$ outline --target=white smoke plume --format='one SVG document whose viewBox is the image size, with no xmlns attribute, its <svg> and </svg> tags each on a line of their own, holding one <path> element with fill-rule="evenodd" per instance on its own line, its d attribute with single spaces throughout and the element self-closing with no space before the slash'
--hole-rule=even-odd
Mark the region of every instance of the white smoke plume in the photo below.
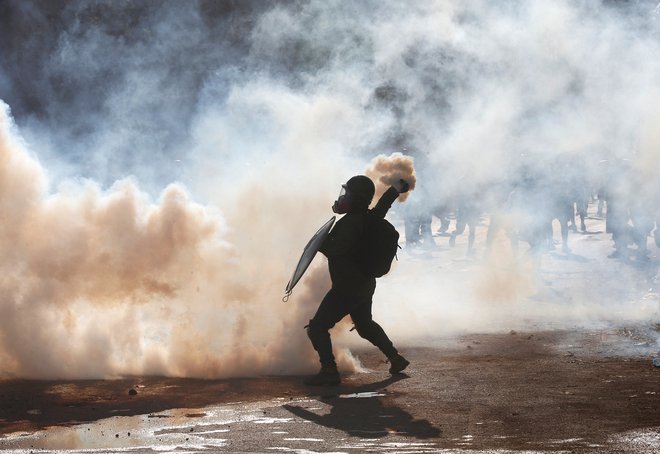
<svg viewBox="0 0 660 454">
<path fill-rule="evenodd" d="M 338 2 L 330 1 L 159 2 L 9 1 L 0 4 L 0 96 L 12 109 L 2 108 L 0 181 L 2 274 L 0 281 L 0 375 L 18 377 L 102 377 L 132 374 L 220 377 L 267 373 L 299 373 L 314 370 L 316 360 L 303 329 L 329 285 L 324 258 L 318 257 L 286 305 L 279 299 L 306 239 L 331 215 L 330 207 L 342 182 L 378 162 L 378 155 L 414 162 L 416 185 L 405 204 L 392 207 L 391 218 L 401 227 L 406 205 L 432 212 L 447 200 L 468 194 L 481 199 L 489 213 L 505 208 L 506 194 L 523 180 L 535 182 L 540 197 L 517 215 L 533 218 L 548 201 L 542 196 L 576 178 L 595 190 L 625 161 L 633 177 L 618 190 L 644 202 L 652 211 L 660 186 L 660 52 L 657 2 L 561 1 L 464 2 L 444 0 Z M 395 342 L 479 329 L 506 329 L 513 323 L 594 323 L 613 318 L 647 319 L 657 315 L 657 300 L 624 307 L 635 294 L 619 268 L 593 262 L 567 263 L 566 270 L 541 270 L 543 264 L 511 258 L 505 236 L 499 236 L 488 259 L 447 281 L 434 260 L 401 259 L 391 274 L 379 282 L 374 312 Z M 598 264 L 602 280 L 575 285 L 553 299 L 543 294 L 543 279 L 557 279 Z M 336 336 L 338 348 L 353 342 L 352 336 Z M 346 354 L 343 368 L 356 367 Z"/>
</svg>

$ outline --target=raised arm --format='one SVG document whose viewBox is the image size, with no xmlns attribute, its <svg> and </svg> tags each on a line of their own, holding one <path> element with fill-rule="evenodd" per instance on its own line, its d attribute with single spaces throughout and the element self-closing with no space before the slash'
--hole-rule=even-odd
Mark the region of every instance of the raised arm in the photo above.
<svg viewBox="0 0 660 454">
<path fill-rule="evenodd" d="M 391 186 L 380 198 L 375 206 L 370 211 L 375 215 L 381 218 L 384 218 L 389 210 L 394 201 L 399 197 L 399 191 L 395 187 Z"/>
<path fill-rule="evenodd" d="M 399 182 L 392 186 L 382 195 L 374 208 L 370 210 L 373 214 L 381 218 L 384 218 L 394 201 L 398 198 L 399 194 L 407 192 L 410 188 L 409 182 L 402 179 Z"/>
</svg>

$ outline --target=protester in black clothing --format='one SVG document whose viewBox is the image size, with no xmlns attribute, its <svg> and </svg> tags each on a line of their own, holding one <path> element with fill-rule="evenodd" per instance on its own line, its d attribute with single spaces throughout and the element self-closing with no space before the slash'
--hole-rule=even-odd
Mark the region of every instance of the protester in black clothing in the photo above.
<svg viewBox="0 0 660 454">
<path fill-rule="evenodd" d="M 436 233 L 437 235 L 441 236 L 445 236 L 449 235 L 447 232 L 449 228 L 450 224 L 450 219 L 451 209 L 450 204 L 446 201 L 441 201 L 435 204 L 435 207 L 431 211 L 432 215 L 440 220 L 441 224 Z"/>
<path fill-rule="evenodd" d="M 592 184 L 591 180 L 588 176 L 587 165 L 584 159 L 578 156 L 571 157 L 570 163 L 565 170 L 566 175 L 564 177 L 568 186 L 567 191 L 571 198 L 570 203 L 568 224 L 570 229 L 575 232 L 577 231 L 576 214 L 580 217 L 580 231 L 586 232 L 585 218 L 587 217 L 588 204 L 591 196 Z"/>
<path fill-rule="evenodd" d="M 613 258 L 628 258 L 628 246 L 634 243 L 633 232 L 630 223 L 630 166 L 627 160 L 623 159 L 619 159 L 612 162 L 608 169 L 607 180 L 605 187 L 605 200 L 607 201 L 606 222 L 606 233 L 611 233 L 615 251 L 607 257 Z"/>
<path fill-rule="evenodd" d="M 432 226 L 432 213 L 428 207 L 430 199 L 428 192 L 420 184 L 418 179 L 415 191 L 416 197 L 406 203 L 403 210 L 405 237 L 405 242 L 407 249 L 416 246 L 421 246 L 427 248 L 432 248 L 436 246 L 432 233 L 431 224 Z"/>
<path fill-rule="evenodd" d="M 468 229 L 468 245 L 466 255 L 470 256 L 474 254 L 474 246 L 476 234 L 476 227 L 480 220 L 480 212 L 479 200 L 477 200 L 477 191 L 472 191 L 463 188 L 456 198 L 455 207 L 456 205 L 456 225 L 455 230 L 450 234 L 449 245 L 453 248 L 456 242 L 456 237 L 463 234 L 467 226 Z"/>
<path fill-rule="evenodd" d="M 562 242 L 562 250 L 565 254 L 570 252 L 568 245 L 568 237 L 569 223 L 574 214 L 574 204 L 571 198 L 563 191 L 559 190 L 549 195 L 550 213 L 551 218 L 548 224 L 547 239 L 548 249 L 554 249 L 554 234 L 553 223 L 556 219 L 560 226 L 560 231 Z"/>
<path fill-rule="evenodd" d="M 370 204 L 375 192 L 374 184 L 368 177 L 360 175 L 351 178 L 342 188 L 342 193 L 333 206 L 333 212 L 346 215 L 337 222 L 319 250 L 327 256 L 332 286 L 322 301 L 316 313 L 309 323 L 307 332 L 313 346 L 319 355 L 321 366 L 321 372 L 305 381 L 309 385 L 335 385 L 341 381 L 333 353 L 329 330 L 346 315 L 350 315 L 359 335 L 378 347 L 390 359 L 390 373 L 399 373 L 410 363 L 400 355 L 382 328 L 372 318 L 372 298 L 376 285 L 376 279 L 365 274 L 358 264 L 357 257 L 365 230 L 365 226 Z M 371 210 L 371 214 L 383 218 L 400 193 L 408 191 L 409 185 L 402 179 L 398 187 L 390 187 L 381 197 L 375 207 Z"/>
<path fill-rule="evenodd" d="M 630 182 L 628 192 L 628 208 L 630 216 L 631 232 L 632 241 L 637 247 L 636 255 L 638 260 L 649 260 L 648 256 L 647 239 L 653 230 L 656 216 L 654 202 L 657 195 L 652 193 L 651 189 L 645 181 L 644 175 L 637 171 L 630 174 L 629 178 Z"/>
<path fill-rule="evenodd" d="M 492 185 L 486 195 L 484 203 L 486 211 L 490 212 L 490 217 L 487 230 L 485 256 L 488 257 L 491 253 L 495 239 L 500 231 L 504 231 L 509 239 L 512 251 L 517 254 L 518 250 L 519 232 L 519 228 L 517 220 L 521 217 L 520 212 L 522 208 L 520 205 L 520 198 L 510 182 L 501 181 Z"/>
</svg>

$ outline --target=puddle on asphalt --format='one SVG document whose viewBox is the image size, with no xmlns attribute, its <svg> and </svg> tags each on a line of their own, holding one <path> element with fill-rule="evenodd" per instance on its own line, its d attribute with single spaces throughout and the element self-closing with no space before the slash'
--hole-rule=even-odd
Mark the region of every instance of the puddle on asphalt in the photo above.
<svg viewBox="0 0 660 454">
<path fill-rule="evenodd" d="M 195 435 L 212 435 L 220 433 L 229 433 L 231 429 L 217 429 L 213 430 L 209 430 L 195 431 Z"/>
<path fill-rule="evenodd" d="M 639 431 L 633 431 L 611 437 L 611 441 L 617 445 L 622 446 L 628 449 L 628 452 L 653 453 L 660 452 L 660 432 L 656 429 L 647 429 Z"/>
<path fill-rule="evenodd" d="M 325 441 L 325 440 L 317 438 L 307 438 L 293 437 L 291 438 L 285 438 L 282 440 L 287 441 L 298 441 L 317 442 L 321 442 Z"/>
<path fill-rule="evenodd" d="M 337 396 L 340 398 L 367 398 L 380 397 L 384 397 L 386 394 L 378 392 L 362 392 L 360 393 L 344 394 Z"/>
<path fill-rule="evenodd" d="M 90 423 L 50 428 L 32 433 L 19 432 L 6 435 L 0 439 L 0 451 L 22 453 L 29 451 L 64 451 L 71 450 L 80 451 L 97 450 L 123 452 L 144 448 L 164 452 L 212 450 L 227 447 L 229 426 L 239 421 L 260 419 L 252 410 L 245 411 L 234 406 L 192 413 L 188 410 L 175 410 L 159 413 L 131 416 L 116 416 Z M 191 415 L 204 415 L 203 419 L 199 418 L 191 428 Z"/>
<path fill-rule="evenodd" d="M 284 423 L 289 422 L 293 420 L 293 418 L 270 418 L 262 417 L 264 418 L 259 418 L 252 421 L 253 423 L 258 424 L 269 424 Z"/>
</svg>

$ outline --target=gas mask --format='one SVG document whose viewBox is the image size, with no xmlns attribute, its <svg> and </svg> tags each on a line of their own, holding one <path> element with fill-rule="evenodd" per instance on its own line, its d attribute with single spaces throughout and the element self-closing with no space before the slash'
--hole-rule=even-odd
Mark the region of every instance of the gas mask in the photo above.
<svg viewBox="0 0 660 454">
<path fill-rule="evenodd" d="M 337 199 L 334 203 L 332 207 L 333 212 L 337 214 L 345 214 L 350 210 L 351 206 L 351 196 L 350 192 L 347 188 L 346 185 L 342 185 L 342 188 L 339 195 Z"/>
</svg>

